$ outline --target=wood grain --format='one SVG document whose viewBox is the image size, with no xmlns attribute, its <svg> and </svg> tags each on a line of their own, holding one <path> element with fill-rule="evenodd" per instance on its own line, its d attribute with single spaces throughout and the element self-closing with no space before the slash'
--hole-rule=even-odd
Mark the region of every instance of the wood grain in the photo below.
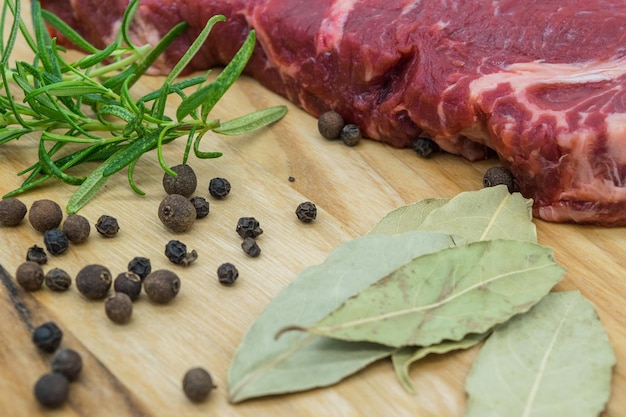
<svg viewBox="0 0 626 417">
<path fill-rule="evenodd" d="M 166 232 L 156 216 L 157 206 L 164 193 L 161 187 L 162 172 L 153 154 L 147 155 L 135 168 L 135 181 L 147 194 L 139 197 L 128 187 L 124 172 L 115 175 L 104 190 L 80 212 L 94 224 L 101 214 L 117 216 L 121 229 L 118 237 L 106 239 L 93 232 L 87 243 L 71 247 L 66 254 L 51 258 L 45 268 L 64 267 L 73 277 L 86 263 L 103 263 L 115 274 L 122 272 L 133 256 L 149 256 L 155 268 L 172 268 L 182 277 L 182 291 L 171 305 L 156 306 L 143 295 L 136 303 L 130 324 L 117 326 L 106 318 L 102 302 L 87 301 L 73 286 L 67 293 L 54 293 L 48 289 L 26 294 L 12 279 L 29 246 L 42 244 L 42 236 L 25 221 L 16 228 L 0 227 L 0 315 L 0 409 L 3 415 L 26 416 L 58 415 L 181 416 L 217 415 L 222 416 L 359 416 L 363 415 L 426 416 L 463 416 L 465 401 L 463 383 L 478 349 L 426 359 L 414 367 L 411 375 L 418 394 L 411 396 L 402 390 L 388 361 L 382 361 L 332 387 L 290 395 L 265 398 L 232 405 L 226 400 L 226 378 L 228 367 L 242 335 L 275 294 L 306 267 L 322 262 L 328 253 L 342 243 L 367 232 L 384 214 L 400 205 L 428 197 L 451 197 L 462 191 L 481 188 L 482 172 L 497 161 L 470 163 L 449 154 L 421 160 L 413 153 L 366 140 L 352 149 L 321 138 L 316 132 L 316 120 L 247 78 L 241 78 L 214 111 L 214 116 L 225 119 L 274 104 L 287 104 L 290 110 L 283 121 L 259 132 L 235 138 L 208 135 L 201 148 L 225 152 L 223 157 L 215 160 L 189 160 L 199 176 L 198 194 L 208 198 L 207 186 L 211 177 L 228 177 L 233 188 L 230 196 L 221 202 L 210 198 L 211 214 L 185 235 Z M 617 354 L 612 396 L 604 417 L 626 416 L 626 358 L 625 301 L 626 237 L 624 230 L 537 222 L 540 243 L 553 247 L 559 263 L 569 270 L 557 290 L 579 289 L 596 307 Z M 51 414 L 38 406 L 31 393 L 36 379 L 48 370 L 50 358 L 37 352 L 29 338 L 33 327 L 50 320 L 55 320 L 66 334 L 62 345 L 82 352 L 85 362 L 84 373 L 71 387 L 69 404 Z M 35 161 L 38 138 L 34 135 L 0 146 L 1 194 L 18 187 L 22 179 L 14 174 Z M 193 404 L 185 399 L 181 387 L 183 373 L 192 366 L 204 366 L 213 373 L 218 388 L 207 403 Z M 263 252 L 259 258 L 248 258 L 240 249 L 241 238 L 234 231 L 238 217 L 256 216 L 265 232 L 258 240 Z M 179 239 L 200 253 L 198 261 L 186 269 L 171 265 L 163 255 L 164 245 L 170 239 Z M 50 198 L 65 206 L 74 187 L 51 183 L 20 197 L 29 206 L 37 199 Z M 236 263 L 241 277 L 232 288 L 217 284 L 216 267 L 226 261 Z M 301 224 L 293 214 L 297 204 L 309 200 L 317 204 L 319 216 L 313 224 Z M 181 161 L 183 142 L 168 145 L 164 158 L 173 165 Z M 147 79 L 132 91 L 138 96 L 159 85 L 160 77 Z M 168 106 L 170 112 L 177 105 L 173 100 Z"/>
</svg>

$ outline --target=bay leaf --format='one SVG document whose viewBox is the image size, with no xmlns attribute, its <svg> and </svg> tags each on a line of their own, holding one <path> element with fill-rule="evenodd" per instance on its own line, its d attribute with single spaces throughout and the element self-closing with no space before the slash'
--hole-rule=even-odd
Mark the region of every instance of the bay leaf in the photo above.
<svg viewBox="0 0 626 417">
<path fill-rule="evenodd" d="M 593 306 L 577 291 L 551 293 L 527 313 L 523 314 L 496 328 L 481 350 L 466 381 L 466 390 L 469 396 L 465 417 L 493 417 L 505 415 L 509 417 L 552 417 L 556 416 L 579 417 L 597 416 L 605 407 L 610 395 L 612 369 L 616 362 L 615 354 Z"/>
<path fill-rule="evenodd" d="M 471 348 L 485 339 L 490 332 L 480 334 L 471 333 L 467 335 L 462 339 L 458 341 L 443 341 L 433 345 L 422 347 L 403 347 L 394 352 L 391 357 L 394 370 L 401 384 L 408 393 L 415 394 L 414 386 L 409 376 L 409 370 L 411 365 L 415 362 L 431 354 L 443 354 L 454 351 Z"/>
<path fill-rule="evenodd" d="M 416 202 L 398 207 L 387 214 L 369 231 L 369 234 L 396 234 L 418 230 L 425 218 L 434 210 L 441 207 L 449 201 L 449 199 L 441 198 L 430 198 L 420 200 Z"/>
<path fill-rule="evenodd" d="M 273 394 L 294 392 L 333 384 L 354 373 L 376 360 L 391 354 L 392 348 L 371 343 L 351 343 L 299 332 L 285 335 L 277 340 L 274 337 L 278 330 L 296 320 L 306 325 L 313 324 L 327 315 L 348 299 L 375 282 L 418 256 L 452 246 L 454 242 L 450 236 L 442 233 L 417 231 L 395 235 L 369 235 L 351 240 L 334 250 L 322 264 L 304 269 L 292 282 L 275 297 L 247 331 L 235 354 L 228 373 L 228 394 L 230 402 L 239 402 L 250 398 Z"/>
<path fill-rule="evenodd" d="M 418 257 L 362 291 L 312 326 L 298 324 L 285 327 L 279 334 L 291 330 L 303 330 L 313 334 L 350 341 L 366 341 L 397 347 L 416 345 L 427 346 L 446 340 L 459 340 L 469 333 L 481 333 L 517 314 L 527 311 L 544 296 L 561 278 L 564 271 L 555 261 L 551 249 L 532 242 L 507 240 L 487 240 L 450 248 Z"/>
</svg>

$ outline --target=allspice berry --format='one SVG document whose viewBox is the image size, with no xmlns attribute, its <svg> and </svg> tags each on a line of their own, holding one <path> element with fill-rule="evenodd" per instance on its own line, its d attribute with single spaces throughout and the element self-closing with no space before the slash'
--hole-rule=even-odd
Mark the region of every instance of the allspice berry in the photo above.
<svg viewBox="0 0 626 417">
<path fill-rule="evenodd" d="M 77 288 L 79 292 L 89 299 L 96 300 L 104 299 L 107 295 L 112 284 L 112 277 L 109 269 L 104 266 L 97 264 L 91 264 L 82 268 L 77 274 L 75 279 Z"/>
<path fill-rule="evenodd" d="M 57 351 L 53 357 L 51 363 L 52 371 L 63 374 L 69 381 L 73 381 L 77 379 L 82 369 L 82 358 L 79 353 L 72 349 L 66 348 Z"/>
<path fill-rule="evenodd" d="M 56 228 L 60 225 L 63 218 L 63 212 L 58 203 L 48 199 L 41 199 L 43 200 L 38 200 L 33 203 L 28 213 L 29 221 L 34 229 L 42 233 L 48 230 Z"/>
<path fill-rule="evenodd" d="M 502 166 L 496 166 L 494 167 L 488 168 L 483 177 L 483 187 L 491 187 L 499 185 L 506 185 L 510 193 L 515 192 L 515 183 L 514 178 L 510 170 Z"/>
<path fill-rule="evenodd" d="M 89 221 L 83 216 L 78 214 L 72 214 L 67 217 L 63 223 L 62 230 L 66 235 L 70 242 L 76 244 L 85 242 L 88 238 L 90 234 L 91 228 Z"/>
<path fill-rule="evenodd" d="M 174 299 L 180 290 L 181 282 L 178 276 L 173 271 L 162 269 L 151 272 L 144 280 L 143 285 L 145 293 L 152 302 L 159 304 L 165 304 Z"/>
<path fill-rule="evenodd" d="M 142 281 L 140 276 L 135 273 L 130 271 L 125 272 L 121 273 L 115 278 L 113 285 L 114 291 L 128 295 L 131 301 L 135 301 L 139 297 L 142 287 Z"/>
<path fill-rule="evenodd" d="M 173 176 L 168 173 L 164 173 L 162 182 L 164 190 L 168 194 L 179 194 L 189 198 L 195 191 L 197 187 L 197 178 L 195 172 L 189 165 L 182 164 L 171 167 L 171 170 L 177 174 L 177 176 Z"/>
<path fill-rule="evenodd" d="M 160 204 L 158 210 L 158 216 L 164 226 L 174 232 L 184 232 L 191 228 L 196 218 L 196 209 L 189 199 L 182 195 L 178 194 L 170 194 L 165 197 Z"/>
<path fill-rule="evenodd" d="M 67 399 L 69 391 L 69 381 L 63 374 L 54 372 L 43 375 L 36 383 L 34 389 L 34 395 L 38 402 L 45 407 L 52 408 L 57 408 L 64 404 Z"/>
<path fill-rule="evenodd" d="M 101 215 L 97 221 L 95 226 L 98 233 L 103 236 L 108 238 L 116 236 L 119 231 L 119 226 L 118 222 L 116 218 L 108 215 Z"/>
<path fill-rule="evenodd" d="M 68 290 L 70 288 L 72 280 L 69 274 L 65 270 L 58 268 L 52 268 L 46 272 L 45 277 L 45 283 L 47 287 L 54 291 L 61 292 Z"/>
<path fill-rule="evenodd" d="M 16 279 L 19 285 L 27 291 L 34 291 L 38 290 L 42 287 L 44 280 L 44 273 L 41 265 L 35 262 L 30 261 L 26 261 L 18 266 L 16 273 Z"/>
<path fill-rule="evenodd" d="M 201 402 L 207 399 L 212 390 L 216 388 L 212 380 L 210 373 L 201 367 L 195 367 L 186 372 L 183 379 L 183 390 L 188 399 L 194 402 Z"/>
<path fill-rule="evenodd" d="M 334 111 L 328 111 L 322 114 L 321 114 L 318 120 L 318 129 L 320 133 L 324 138 L 329 139 L 338 139 L 340 135 L 341 131 L 345 124 L 343 117 L 338 113 Z"/>
<path fill-rule="evenodd" d="M 105 313 L 110 320 L 118 324 L 124 324 L 130 321 L 132 315 L 133 307 L 131 298 L 126 294 L 121 292 L 117 292 L 105 300 Z"/>
<path fill-rule="evenodd" d="M 357 125 L 352 124 L 348 124 L 343 127 L 340 134 L 340 137 L 344 144 L 351 147 L 356 145 L 362 140 L 362 135 L 360 129 Z"/>
<path fill-rule="evenodd" d="M 8 198 L 0 201 L 0 225 L 9 226 L 16 226 L 22 221 L 25 216 L 27 212 L 27 208 L 25 204 L 19 200 L 15 198 Z"/>
</svg>

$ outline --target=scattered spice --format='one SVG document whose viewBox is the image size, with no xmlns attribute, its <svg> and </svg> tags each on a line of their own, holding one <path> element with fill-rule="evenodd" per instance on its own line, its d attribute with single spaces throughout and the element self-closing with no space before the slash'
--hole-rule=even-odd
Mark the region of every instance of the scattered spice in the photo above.
<svg viewBox="0 0 626 417">
<path fill-rule="evenodd" d="M 114 291 L 128 295 L 132 301 L 136 301 L 140 294 L 142 286 L 142 281 L 140 276 L 133 272 L 129 271 L 119 274 L 115 279 L 113 285 Z"/>
<path fill-rule="evenodd" d="M 66 234 L 61 230 L 57 228 L 53 228 L 48 230 L 44 232 L 44 244 L 48 252 L 53 255 L 60 255 L 68 249 L 69 245 L 69 240 Z"/>
<path fill-rule="evenodd" d="M 40 264 L 30 261 L 26 261 L 18 266 L 16 273 L 16 280 L 21 287 L 28 291 L 37 291 L 42 287 L 44 280 L 44 273 Z"/>
<path fill-rule="evenodd" d="M 15 198 L 8 198 L 0 201 L 0 225 L 11 226 L 16 226 L 22 221 L 25 216 L 27 212 L 27 208 L 25 204 L 19 200 Z"/>
<path fill-rule="evenodd" d="M 118 222 L 116 218 L 108 215 L 101 215 L 95 225 L 98 233 L 105 237 L 114 237 L 119 231 L 119 226 Z"/>
<path fill-rule="evenodd" d="M 133 258 L 129 263 L 127 267 L 129 272 L 132 272 L 138 275 L 143 282 L 144 278 L 151 272 L 151 264 L 150 259 L 143 257 L 138 256 Z"/>
<path fill-rule="evenodd" d="M 218 177 L 211 179 L 209 185 L 208 190 L 211 196 L 217 199 L 222 199 L 227 197 L 231 190 L 231 185 L 229 181 L 224 178 Z"/>
<path fill-rule="evenodd" d="M 91 264 L 82 268 L 75 277 L 77 290 L 88 299 L 97 300 L 103 299 L 107 296 L 112 283 L 112 277 L 109 269 L 104 266 L 97 264 Z"/>
<path fill-rule="evenodd" d="M 83 216 L 78 214 L 71 214 L 64 220 L 62 230 L 67 236 L 70 242 L 77 244 L 85 242 L 88 238 L 90 234 L 91 228 L 89 221 Z"/>
<path fill-rule="evenodd" d="M 416 139 L 413 143 L 413 149 L 416 153 L 418 155 L 423 158 L 428 158 L 434 153 L 441 151 L 439 147 L 429 136 L 423 135 Z"/>
<path fill-rule="evenodd" d="M 145 293 L 152 302 L 159 304 L 164 304 L 169 302 L 174 299 L 180 290 L 181 283 L 179 278 L 173 271 L 162 269 L 151 272 L 145 279 L 143 284 Z"/>
<path fill-rule="evenodd" d="M 314 203 L 309 201 L 301 203 L 297 207 L 295 212 L 297 217 L 301 222 L 305 223 L 309 223 L 316 219 L 317 213 L 317 209 Z"/>
<path fill-rule="evenodd" d="M 63 337 L 63 333 L 59 327 L 53 322 L 47 322 L 34 329 L 32 337 L 33 342 L 42 352 L 50 353 L 54 352 L 59 346 Z"/>
<path fill-rule="evenodd" d="M 177 240 L 170 240 L 166 245 L 165 250 L 165 254 L 168 259 L 173 263 L 178 265 L 187 266 L 196 260 L 198 256 L 197 252 L 194 249 L 190 252 L 187 251 L 187 246 L 183 243 Z"/>
<path fill-rule="evenodd" d="M 189 230 L 194 223 L 197 214 L 194 206 L 189 199 L 179 194 L 170 194 L 165 197 L 160 204 L 158 210 L 158 216 L 164 226 L 174 232 L 183 232 Z"/>
<path fill-rule="evenodd" d="M 507 169 L 501 166 L 496 166 L 488 169 L 485 173 L 483 179 L 483 187 L 492 187 L 498 185 L 506 185 L 510 193 L 515 192 L 515 185 L 513 176 L 511 172 Z"/>
<path fill-rule="evenodd" d="M 343 127 L 340 134 L 340 137 L 344 144 L 351 147 L 356 145 L 362 140 L 362 135 L 360 129 L 357 125 L 352 124 L 348 124 Z"/>
<path fill-rule="evenodd" d="M 67 399 L 69 391 L 69 381 L 63 374 L 54 372 L 43 375 L 36 383 L 34 389 L 34 395 L 38 402 L 45 407 L 50 408 L 57 408 L 64 404 Z"/>
<path fill-rule="evenodd" d="M 238 221 L 236 228 L 236 232 L 243 238 L 251 237 L 252 238 L 256 238 L 264 232 L 260 227 L 260 223 L 253 217 L 241 217 Z"/>
<path fill-rule="evenodd" d="M 60 225 L 63 218 L 63 212 L 58 203 L 48 199 L 43 199 L 33 202 L 28 213 L 30 225 L 36 230 L 43 233 L 44 232 L 51 229 L 56 228 Z"/>
<path fill-rule="evenodd" d="M 178 176 L 173 176 L 167 173 L 164 173 L 162 182 L 164 190 L 168 194 L 179 194 L 188 198 L 195 192 L 197 185 L 197 178 L 195 172 L 189 165 L 182 164 L 171 167 L 171 170 L 175 172 Z"/>
<path fill-rule="evenodd" d="M 46 272 L 45 277 L 45 283 L 47 287 L 54 291 L 61 292 L 68 290 L 70 288 L 72 280 L 69 274 L 64 270 L 60 268 L 53 268 Z"/>
<path fill-rule="evenodd" d="M 196 211 L 196 219 L 204 218 L 204 217 L 208 216 L 210 208 L 209 202 L 203 197 L 199 196 L 195 196 L 190 199 L 190 201 L 193 205 Z"/>
<path fill-rule="evenodd" d="M 256 240 L 251 237 L 246 237 L 242 243 L 242 246 L 241 244 L 243 250 L 248 256 L 253 257 L 257 257 L 261 254 L 261 250 L 256 241 Z"/>
<path fill-rule="evenodd" d="M 207 398 L 213 389 L 217 388 L 213 382 L 210 373 L 203 368 L 199 367 L 195 367 L 186 372 L 183 379 L 183 390 L 188 399 L 194 402 L 202 402 Z"/>
<path fill-rule="evenodd" d="M 126 294 L 121 292 L 117 292 L 105 300 L 105 312 L 108 318 L 115 323 L 120 324 L 124 324 L 130 321 L 132 315 L 133 307 L 131 298 Z"/>
<path fill-rule="evenodd" d="M 331 140 L 339 138 L 342 130 L 345 124 L 343 117 L 338 113 L 334 111 L 328 111 L 322 114 L 321 114 L 318 120 L 318 130 L 323 137 Z"/>
<path fill-rule="evenodd" d="M 64 375 L 69 381 L 73 381 L 77 379 L 82 369 L 82 356 L 73 349 L 65 348 L 59 350 L 52 359 L 51 363 L 51 367 L 53 371 Z"/>
<path fill-rule="evenodd" d="M 237 268 L 231 263 L 222 263 L 218 268 L 217 273 L 219 282 L 224 285 L 230 285 L 234 284 L 237 279 L 239 274 Z"/>
<path fill-rule="evenodd" d="M 296 179 L 294 178 L 296 177 L 290 176 L 288 178 L 289 183 L 290 182 L 295 182 Z"/>
<path fill-rule="evenodd" d="M 38 263 L 38 264 L 43 265 L 47 263 L 48 259 L 47 254 L 43 248 L 36 245 L 32 245 L 34 246 L 29 247 L 27 251 L 26 260 Z"/>
</svg>

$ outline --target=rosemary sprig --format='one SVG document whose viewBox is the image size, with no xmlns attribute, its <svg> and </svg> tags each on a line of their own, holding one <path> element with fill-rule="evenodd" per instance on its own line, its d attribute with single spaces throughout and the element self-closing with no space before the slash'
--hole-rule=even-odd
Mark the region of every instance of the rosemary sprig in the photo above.
<svg viewBox="0 0 626 417">
<path fill-rule="evenodd" d="M 66 207 L 69 214 L 78 211 L 99 191 L 111 175 L 126 168 L 130 187 L 139 194 L 143 194 L 132 178 L 135 164 L 147 152 L 156 150 L 159 162 L 164 170 L 174 175 L 163 158 L 163 146 L 181 137 L 186 137 L 187 142 L 182 160 L 185 164 L 192 148 L 196 158 L 218 158 L 222 153 L 201 151 L 200 142 L 209 130 L 224 135 L 238 135 L 264 127 L 282 118 L 286 111 L 286 106 L 271 107 L 224 122 L 209 118 L 209 113 L 242 72 L 254 49 L 256 32 L 251 31 L 240 50 L 212 83 L 207 81 L 208 74 L 178 81 L 177 78 L 201 47 L 215 25 L 226 19 L 220 15 L 212 17 L 189 49 L 175 66 L 160 88 L 142 97 L 134 98 L 130 90 L 171 43 L 186 30 L 186 23 L 181 23 L 170 30 L 157 45 L 134 45 L 129 31 L 140 0 L 131 0 L 123 17 L 119 33 L 114 41 L 104 49 L 98 49 L 56 16 L 42 9 L 38 0 L 31 1 L 33 34 L 29 32 L 21 14 L 21 0 L 5 0 L 1 11 L 0 34 L 8 33 L 8 37 L 0 36 L 0 145 L 25 136 L 39 138 L 38 161 L 17 175 L 28 175 L 19 188 L 2 197 L 14 196 L 32 189 L 51 179 L 78 186 Z M 46 23 L 84 51 L 85 55 L 72 63 L 64 60 L 64 51 L 49 34 Z M 11 62 L 10 57 L 20 33 L 34 54 L 33 62 Z M 85 177 L 72 176 L 68 170 L 84 163 L 95 161 L 100 164 Z M 173 93 L 182 99 L 173 119 L 165 114 L 166 102 Z M 62 156 L 56 156 L 68 144 L 73 144 L 72 151 Z M 19 102 L 14 98 L 14 91 L 24 98 Z"/>
</svg>

